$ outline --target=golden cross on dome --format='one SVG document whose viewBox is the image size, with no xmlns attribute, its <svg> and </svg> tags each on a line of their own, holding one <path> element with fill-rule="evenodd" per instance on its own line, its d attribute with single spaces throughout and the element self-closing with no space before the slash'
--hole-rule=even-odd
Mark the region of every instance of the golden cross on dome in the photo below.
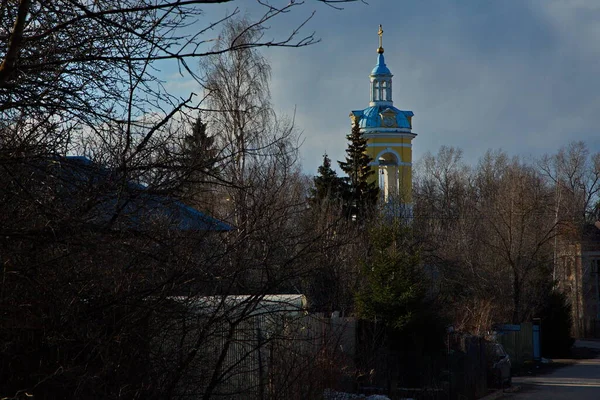
<svg viewBox="0 0 600 400">
<path fill-rule="evenodd" d="M 378 32 L 379 38 L 379 47 L 377 51 L 377 52 L 381 54 L 385 51 L 384 50 L 382 46 L 382 41 L 383 31 L 382 26 L 380 23 Z"/>
</svg>

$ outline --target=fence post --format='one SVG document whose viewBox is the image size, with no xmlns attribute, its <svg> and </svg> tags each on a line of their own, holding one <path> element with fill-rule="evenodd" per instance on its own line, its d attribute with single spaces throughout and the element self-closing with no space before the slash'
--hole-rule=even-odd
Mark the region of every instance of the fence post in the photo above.
<svg viewBox="0 0 600 400">
<path fill-rule="evenodd" d="M 533 357 L 534 361 L 540 361 L 541 357 L 541 322 L 540 318 L 533 318 Z"/>
</svg>

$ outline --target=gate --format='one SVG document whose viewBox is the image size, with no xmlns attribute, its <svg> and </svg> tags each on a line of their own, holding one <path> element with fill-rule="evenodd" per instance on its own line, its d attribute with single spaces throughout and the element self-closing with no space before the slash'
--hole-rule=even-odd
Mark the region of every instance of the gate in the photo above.
<svg viewBox="0 0 600 400">
<path fill-rule="evenodd" d="M 534 361 L 539 361 L 541 358 L 541 353 L 540 328 L 541 328 L 539 324 L 535 324 L 534 326 L 533 324 L 533 357 Z"/>
<path fill-rule="evenodd" d="M 527 361 L 539 361 L 541 358 L 541 332 L 540 323 L 522 323 L 518 325 L 510 325 L 506 324 L 497 326 L 496 330 L 498 335 L 497 339 L 503 346 L 509 355 L 513 363 L 521 364 Z"/>
</svg>

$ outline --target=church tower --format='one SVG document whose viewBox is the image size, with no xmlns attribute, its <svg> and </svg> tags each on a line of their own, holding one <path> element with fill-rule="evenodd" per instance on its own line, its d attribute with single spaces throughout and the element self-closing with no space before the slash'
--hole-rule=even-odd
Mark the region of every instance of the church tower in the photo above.
<svg viewBox="0 0 600 400">
<path fill-rule="evenodd" d="M 377 63 L 370 75 L 370 98 L 369 107 L 350 112 L 351 124 L 358 123 L 363 137 L 367 139 L 367 152 L 373 160 L 371 164 L 376 173 L 382 198 L 385 203 L 393 201 L 411 208 L 412 172 L 412 139 L 417 136 L 412 131 L 413 111 L 403 111 L 393 106 L 392 93 L 392 74 L 385 63 L 382 41 L 383 30 L 380 24 L 378 33 L 379 41 Z"/>
</svg>

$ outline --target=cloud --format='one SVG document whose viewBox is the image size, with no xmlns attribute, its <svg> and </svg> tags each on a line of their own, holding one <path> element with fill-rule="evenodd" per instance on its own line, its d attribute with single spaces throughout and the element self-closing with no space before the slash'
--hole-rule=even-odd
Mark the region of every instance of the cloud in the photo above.
<svg viewBox="0 0 600 400">
<path fill-rule="evenodd" d="M 348 112 L 368 106 L 368 75 L 376 60 L 377 24 L 383 23 L 386 62 L 394 74 L 394 103 L 397 107 L 415 111 L 414 127 L 418 135 L 413 144 L 415 159 L 427 151 L 436 152 L 441 144 L 461 147 L 468 162 L 475 162 L 489 148 L 504 148 L 509 154 L 536 155 L 554 151 L 571 140 L 587 140 L 590 144 L 599 143 L 594 134 L 600 118 L 597 112 L 600 102 L 596 72 L 600 63 L 600 31 L 596 22 L 600 16 L 600 5 L 592 1 L 565 2 L 557 0 L 482 2 L 474 0 L 461 2 L 431 1 L 393 3 L 373 0 L 368 7 L 348 7 L 344 11 L 330 16 L 331 23 L 318 27 L 324 42 L 311 48 L 283 54 L 276 52 L 270 55 L 273 65 L 273 96 L 275 104 L 287 106 L 297 105 L 297 125 L 304 129 L 306 141 L 302 150 L 306 172 L 314 173 L 325 150 L 335 159 L 341 159 L 346 145 L 344 136 L 349 130 Z"/>
<path fill-rule="evenodd" d="M 600 63 L 600 3 L 596 0 L 517 0 L 495 1 L 468 0 L 451 2 L 444 0 L 424 0 L 413 2 L 370 0 L 368 6 L 360 2 L 346 4 L 341 12 L 320 4 L 307 2 L 293 12 L 270 21 L 270 28 L 265 37 L 282 37 L 316 10 L 315 16 L 305 27 L 304 32 L 309 34 L 314 30 L 323 41 L 316 45 L 298 49 L 271 48 L 262 50 L 272 65 L 272 97 L 275 108 L 280 112 L 295 115 L 296 126 L 305 133 L 301 152 L 305 172 L 314 175 L 325 151 L 334 161 L 343 159 L 346 146 L 345 136 L 350 130 L 349 111 L 367 107 L 369 98 L 369 74 L 376 62 L 377 27 L 383 23 L 386 62 L 394 75 L 394 103 L 398 108 L 414 111 L 414 130 L 418 135 L 413 142 L 414 160 L 427 151 L 436 152 L 441 144 L 463 148 L 466 162 L 474 163 L 488 148 L 502 148 L 510 154 L 535 155 L 554 151 L 571 140 L 584 140 L 597 149 L 600 141 L 596 126 L 600 126 L 600 81 L 596 78 Z M 166 84 L 174 91 L 190 91 L 190 80 L 173 75 Z M 265 10 L 255 2 L 237 2 L 252 17 Z M 223 8 L 215 7 L 214 12 L 221 12 Z"/>
</svg>

